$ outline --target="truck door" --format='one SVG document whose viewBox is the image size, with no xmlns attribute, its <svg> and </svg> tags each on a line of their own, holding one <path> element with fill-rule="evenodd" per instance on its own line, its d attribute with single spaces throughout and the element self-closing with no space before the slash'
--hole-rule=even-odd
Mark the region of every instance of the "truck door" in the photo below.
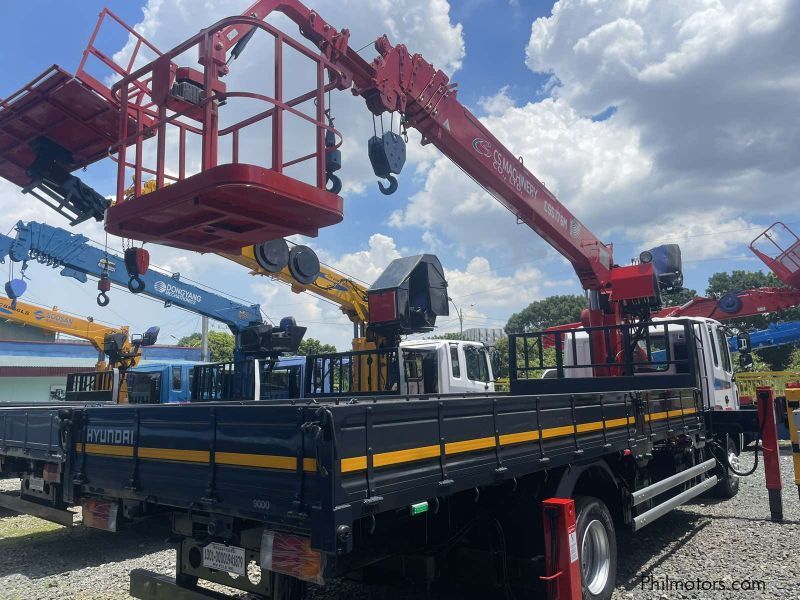
<svg viewBox="0 0 800 600">
<path fill-rule="evenodd" d="M 476 393 L 490 391 L 491 378 L 488 353 L 484 347 L 470 344 L 465 344 L 463 348 L 465 359 L 467 382 L 467 387 L 464 391 Z"/>
<path fill-rule="evenodd" d="M 436 349 L 404 349 L 402 353 L 403 378 L 405 385 L 401 387 L 401 393 L 416 394 L 439 394 L 439 362 Z"/>
<path fill-rule="evenodd" d="M 716 323 L 706 322 L 706 330 L 708 334 L 708 344 L 712 367 L 709 374 L 709 387 L 713 387 L 712 408 L 716 410 L 733 410 L 738 409 L 738 398 L 732 383 L 733 375 L 732 362 L 726 337 L 722 329 Z"/>
</svg>

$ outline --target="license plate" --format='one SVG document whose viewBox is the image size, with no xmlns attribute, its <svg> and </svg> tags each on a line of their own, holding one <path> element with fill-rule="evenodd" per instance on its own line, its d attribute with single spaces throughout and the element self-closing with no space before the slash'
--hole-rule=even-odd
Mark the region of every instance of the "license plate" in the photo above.
<svg viewBox="0 0 800 600">
<path fill-rule="evenodd" d="M 32 476 L 29 479 L 29 489 L 36 492 L 43 493 L 44 491 L 44 479 Z"/>
<path fill-rule="evenodd" d="M 245 549 L 240 547 L 228 546 L 218 543 L 211 543 L 203 548 L 203 566 L 207 568 L 240 575 L 245 575 Z"/>
</svg>

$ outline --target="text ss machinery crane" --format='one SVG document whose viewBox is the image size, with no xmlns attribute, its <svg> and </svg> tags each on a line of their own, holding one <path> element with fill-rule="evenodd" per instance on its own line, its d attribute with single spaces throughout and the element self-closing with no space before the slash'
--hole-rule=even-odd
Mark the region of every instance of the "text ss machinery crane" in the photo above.
<svg viewBox="0 0 800 600">
<path fill-rule="evenodd" d="M 293 324 L 292 318 L 285 319 L 280 327 L 273 327 L 263 322 L 259 305 L 244 305 L 199 287 L 181 281 L 179 274 L 167 275 L 150 270 L 139 275 L 144 285 L 143 295 L 165 302 L 165 306 L 176 306 L 226 324 L 235 336 L 235 352 L 241 357 L 252 354 L 268 354 L 281 351 L 294 352 L 306 329 Z M 98 302 L 104 305 L 108 301 L 106 293 L 112 283 L 127 287 L 129 279 L 123 258 L 91 245 L 85 236 L 38 222 L 18 222 L 15 237 L 0 235 L 0 264 L 7 258 L 14 262 L 23 262 L 23 269 L 30 260 L 61 269 L 61 276 L 71 277 L 84 284 L 90 276 L 99 278 Z M 100 287 L 105 280 L 107 286 Z"/>
<path fill-rule="evenodd" d="M 19 301 L 15 302 L 5 297 L 0 297 L 0 318 L 13 322 L 89 341 L 98 352 L 97 370 L 118 369 L 124 371 L 138 365 L 141 357 L 141 335 L 135 340 L 130 340 L 128 327 L 113 327 L 99 324 L 91 318 L 83 319 L 60 311 L 55 307 L 50 309 Z"/>
</svg>

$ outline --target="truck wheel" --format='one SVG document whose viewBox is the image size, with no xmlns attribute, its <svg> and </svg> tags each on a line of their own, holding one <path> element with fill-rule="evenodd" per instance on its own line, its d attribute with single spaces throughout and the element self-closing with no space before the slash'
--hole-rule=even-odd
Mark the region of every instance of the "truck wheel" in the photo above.
<svg viewBox="0 0 800 600">
<path fill-rule="evenodd" d="M 576 496 L 575 501 L 577 517 L 577 538 L 581 564 L 583 600 L 610 600 L 615 586 L 617 562 L 617 549 L 615 531 L 612 517 L 605 504 L 599 499 L 588 496 Z"/>
<path fill-rule="evenodd" d="M 739 490 L 740 478 L 725 467 L 724 472 L 719 482 L 714 487 L 712 492 L 715 497 L 729 499 L 737 495 Z M 726 444 L 725 444 L 728 462 L 737 470 L 740 470 L 739 449 L 733 438 L 729 435 L 726 435 Z"/>
</svg>

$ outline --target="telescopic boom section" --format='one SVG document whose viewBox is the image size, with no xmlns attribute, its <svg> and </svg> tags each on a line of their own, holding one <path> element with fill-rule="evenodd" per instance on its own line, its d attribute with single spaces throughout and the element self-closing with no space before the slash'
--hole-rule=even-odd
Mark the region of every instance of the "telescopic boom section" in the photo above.
<svg viewBox="0 0 800 600">
<path fill-rule="evenodd" d="M 369 64 L 348 46 L 349 30 L 339 31 L 297 0 L 262 0 L 252 5 L 244 14 L 262 20 L 274 11 L 282 12 L 298 24 L 303 35 L 318 46 L 331 62 L 341 69 L 338 75 L 341 88 L 352 78 L 352 93 L 364 97 L 371 112 L 376 115 L 396 111 L 403 117 L 403 127 L 417 129 L 423 135 L 423 143 L 431 143 L 512 212 L 521 221 L 528 225 L 572 263 L 585 290 L 603 290 L 611 285 L 612 248 L 604 244 L 573 215 L 490 131 L 458 100 L 456 87 L 442 71 L 436 69 L 419 54 L 410 54 L 404 45 L 392 46 L 385 35 L 374 43 L 379 56 Z M 250 30 L 240 23 L 222 31 L 219 38 L 226 50 L 234 47 Z"/>
</svg>

